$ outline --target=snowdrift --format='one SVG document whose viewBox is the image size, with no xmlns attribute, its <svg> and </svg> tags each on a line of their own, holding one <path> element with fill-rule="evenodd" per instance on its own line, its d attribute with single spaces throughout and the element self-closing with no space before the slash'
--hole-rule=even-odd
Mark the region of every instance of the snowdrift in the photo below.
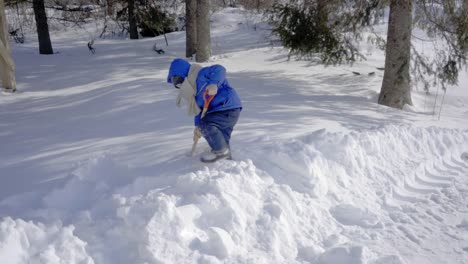
<svg viewBox="0 0 468 264">
<path fill-rule="evenodd" d="M 35 221 L 26 222 L 21 219 L 3 218 L 0 222 L 0 258 L 3 263 L 248 263 L 321 263 L 347 264 L 370 263 L 374 264 L 417 263 L 463 263 L 468 261 L 466 238 L 468 234 L 467 221 L 468 188 L 466 178 L 468 174 L 468 131 L 463 130 L 389 125 L 359 132 L 343 133 L 332 133 L 322 130 L 283 143 L 259 142 L 257 150 L 237 149 L 236 161 L 224 161 L 211 165 L 198 164 L 187 167 L 190 158 L 184 156 L 177 162 L 186 172 L 167 179 L 155 172 L 153 177 L 137 177 L 136 172 L 114 162 L 110 154 L 91 159 L 72 173 L 73 177 L 63 186 L 47 194 L 29 194 L 28 200 L 18 197 L 4 201 L 0 208 L 11 210 L 15 207 L 30 209 L 15 215 Z M 448 248 L 447 244 L 459 247 Z"/>
</svg>

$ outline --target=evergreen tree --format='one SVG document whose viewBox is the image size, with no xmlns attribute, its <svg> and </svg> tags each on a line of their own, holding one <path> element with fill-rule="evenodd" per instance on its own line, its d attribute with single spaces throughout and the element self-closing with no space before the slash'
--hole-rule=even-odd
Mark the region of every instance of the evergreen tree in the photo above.
<svg viewBox="0 0 468 264">
<path fill-rule="evenodd" d="M 459 70 L 466 64 L 468 49 L 468 0 L 436 0 L 432 1 L 422 0 L 417 2 L 415 19 L 417 26 L 425 30 L 429 38 L 434 42 L 433 46 L 436 52 L 436 57 L 424 57 L 414 48 L 414 67 L 417 74 L 417 81 L 423 83 L 425 88 L 428 93 L 431 86 L 440 86 L 445 90 L 448 85 L 453 85 L 457 83 Z M 428 76 L 433 76 L 432 83 L 428 77 Z M 443 43 L 442 47 L 437 43 Z"/>
<path fill-rule="evenodd" d="M 290 50 L 290 55 L 295 55 L 308 58 L 316 57 L 320 57 L 325 64 L 334 64 L 348 62 L 352 62 L 363 56 L 355 46 L 352 40 L 346 32 L 352 32 L 353 27 L 351 25 L 356 22 L 352 21 L 341 1 L 308 0 L 300 4 L 294 1 L 286 4 L 278 3 L 273 5 L 268 14 L 269 21 L 273 26 L 273 32 L 279 36 L 284 46 Z"/>
<path fill-rule="evenodd" d="M 290 54 L 305 57 L 312 57 L 319 56 L 325 64 L 335 63 L 352 62 L 360 58 L 365 58 L 359 51 L 354 43 L 362 40 L 363 29 L 368 28 L 372 29 L 375 23 L 379 21 L 379 17 L 383 9 L 390 6 L 389 28 L 386 41 L 376 33 L 371 38 L 378 46 L 386 50 L 386 60 L 384 78 L 378 103 L 401 109 L 406 104 L 412 104 L 411 95 L 411 88 L 414 84 L 423 83 L 427 91 L 433 86 L 441 86 L 445 90 L 448 85 L 456 84 L 459 70 L 466 65 L 468 49 L 468 0 L 422 0 L 418 1 L 404 0 L 346 0 L 342 1 L 306 0 L 301 4 L 294 0 L 289 4 L 275 4 L 269 13 L 270 22 L 274 25 L 273 32 L 278 34 L 284 46 L 290 49 Z M 414 25 L 424 30 L 429 38 L 434 42 L 435 56 L 431 57 L 423 56 L 412 44 L 411 39 Z M 435 44 L 443 42 L 443 46 Z"/>
</svg>

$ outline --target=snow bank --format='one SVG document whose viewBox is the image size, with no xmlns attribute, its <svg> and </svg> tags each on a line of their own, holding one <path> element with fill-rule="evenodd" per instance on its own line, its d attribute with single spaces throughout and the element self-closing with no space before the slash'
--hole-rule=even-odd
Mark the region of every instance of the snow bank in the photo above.
<svg viewBox="0 0 468 264">
<path fill-rule="evenodd" d="M 86 243 L 81 240 L 74 235 L 74 226 L 63 227 L 59 225 L 53 225 L 47 226 L 41 223 L 35 224 L 31 222 L 26 222 L 20 219 L 14 221 L 11 217 L 0 220 L 0 258 L 3 263 L 16 264 L 95 264 L 86 251 Z"/>
<path fill-rule="evenodd" d="M 271 144 L 260 144 L 256 150 L 246 150 L 234 161 L 223 161 L 207 166 L 200 164 L 200 169 L 163 180 L 154 171 L 154 177 L 138 177 L 135 171 L 115 163 L 110 156 L 98 157 L 79 167 L 66 185 L 43 197 L 42 208 L 35 210 L 34 215 L 50 221 L 62 221 L 75 227 L 44 226 L 7 218 L 1 222 L 0 245 L 0 259 L 8 258 L 13 263 L 259 263 L 371 263 L 375 264 L 412 263 L 416 260 L 426 263 L 438 263 L 446 258 L 455 264 L 468 260 L 466 253 L 454 254 L 444 250 L 446 243 L 454 245 L 453 233 L 466 231 L 466 220 L 456 210 L 457 206 L 467 202 L 466 174 L 468 166 L 462 157 L 468 148 L 468 131 L 434 128 L 417 128 L 406 126 L 386 126 L 367 131 L 346 133 L 331 133 L 321 130 L 293 140 Z M 446 219 L 457 219 L 455 224 L 444 227 L 439 224 Z M 188 158 L 181 158 L 179 166 L 183 167 Z M 441 243 L 433 243 L 436 236 Z M 460 244 L 459 252 L 465 252 Z"/>
</svg>

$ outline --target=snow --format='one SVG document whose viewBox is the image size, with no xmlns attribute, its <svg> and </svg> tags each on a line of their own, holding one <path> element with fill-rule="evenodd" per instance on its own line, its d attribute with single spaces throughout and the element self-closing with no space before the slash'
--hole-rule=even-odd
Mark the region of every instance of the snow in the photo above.
<svg viewBox="0 0 468 264">
<path fill-rule="evenodd" d="M 29 263 L 34 264 L 49 263 L 53 264 L 72 263 L 76 264 L 80 263 L 87 264 L 95 263 L 87 253 L 85 248 L 86 243 L 73 235 L 74 227 L 72 226 L 62 227 L 57 225 L 45 226 L 42 224 L 35 224 L 31 222 L 26 222 L 20 219 L 15 220 L 5 217 L 0 224 L 0 254 L 3 263 Z"/>
<path fill-rule="evenodd" d="M 245 105 L 233 136 L 233 161 L 222 161 L 208 165 L 198 162 L 198 156 L 209 148 L 205 142 L 200 142 L 195 157 L 189 157 L 192 141 L 192 119 L 175 106 L 176 91 L 164 82 L 171 59 L 184 56 L 184 31 L 167 34 L 170 46 L 166 47 L 162 37 L 136 40 L 96 39 L 94 56 L 86 48 L 87 39 L 76 40 L 77 32 L 53 32 L 52 39 L 57 55 L 38 56 L 36 42 L 12 46 L 17 69 L 18 94 L 0 94 L 0 178 L 0 259 L 5 263 L 309 263 L 386 264 L 425 263 L 468 263 L 468 111 L 467 72 L 463 73 L 459 86 L 448 90 L 440 117 L 432 114 L 435 92 L 429 95 L 417 90 L 413 91 L 414 106 L 403 112 L 376 104 L 383 73 L 375 68 L 383 65 L 383 52 L 369 48 L 369 59 L 352 66 L 325 67 L 313 62 L 287 59 L 287 51 L 272 44 L 267 27 L 259 23 L 254 31 L 250 16 L 239 9 L 223 9 L 212 15 L 214 57 L 208 64 L 220 63 L 227 68 L 229 81 L 236 88 Z M 166 51 L 163 56 L 150 50 L 155 42 Z M 364 73 L 355 76 L 352 71 Z"/>
</svg>

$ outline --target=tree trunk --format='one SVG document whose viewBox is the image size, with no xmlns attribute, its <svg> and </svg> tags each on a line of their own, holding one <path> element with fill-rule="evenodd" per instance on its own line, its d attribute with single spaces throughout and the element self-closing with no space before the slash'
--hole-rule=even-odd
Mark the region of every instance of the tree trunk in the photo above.
<svg viewBox="0 0 468 264">
<path fill-rule="evenodd" d="M 107 16 L 113 17 L 114 9 L 114 0 L 107 0 Z"/>
<path fill-rule="evenodd" d="M 13 60 L 11 58 L 10 53 L 9 42 L 7 32 L 7 27 L 5 15 L 4 4 L 3 0 L 0 0 L 0 77 L 2 81 L 2 85 L 5 90 L 14 92 L 16 90 L 16 86 Z"/>
<path fill-rule="evenodd" d="M 210 0 L 197 0 L 197 16 L 196 20 L 197 26 L 197 39 L 196 58 L 196 62 L 204 62 L 208 61 L 211 55 L 211 51 L 210 28 Z"/>
<path fill-rule="evenodd" d="M 138 39 L 138 32 L 136 23 L 136 19 L 134 11 L 135 7 L 135 0 L 128 0 L 128 7 L 129 23 L 129 27 L 130 39 Z"/>
<path fill-rule="evenodd" d="M 196 53 L 197 41 L 197 19 L 196 21 L 197 13 L 197 0 L 186 0 L 186 56 L 187 58 L 191 57 Z"/>
<path fill-rule="evenodd" d="M 318 0 L 317 3 L 317 8 L 320 19 L 324 24 L 327 24 L 328 22 L 329 12 L 330 0 Z"/>
<path fill-rule="evenodd" d="M 391 0 L 390 7 L 390 13 L 387 37 L 386 51 L 385 68 L 383 80 L 378 103 L 384 105 L 400 109 L 406 104 L 412 105 L 411 92 L 410 71 L 411 30 L 412 32 L 412 0 Z"/>
<path fill-rule="evenodd" d="M 37 30 L 39 45 L 39 50 L 40 54 L 53 54 L 52 44 L 51 43 L 48 26 L 46 13 L 45 11 L 44 0 L 33 0 L 33 7 L 34 11 Z"/>
<path fill-rule="evenodd" d="M 464 14 L 468 16 L 468 0 L 464 0 L 463 3 L 463 10 Z"/>
</svg>

